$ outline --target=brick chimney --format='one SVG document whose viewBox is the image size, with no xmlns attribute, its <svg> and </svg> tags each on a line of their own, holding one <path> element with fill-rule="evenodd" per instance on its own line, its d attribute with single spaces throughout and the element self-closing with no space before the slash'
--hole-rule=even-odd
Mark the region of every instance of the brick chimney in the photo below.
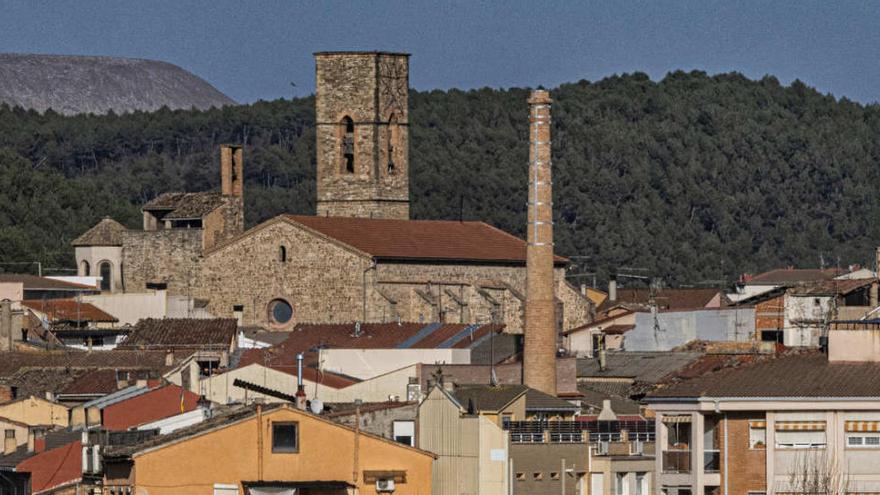
<svg viewBox="0 0 880 495">
<path fill-rule="evenodd" d="M 221 178 L 221 192 L 223 196 L 243 197 L 243 150 L 242 146 L 225 144 L 220 146 Z"/>
<path fill-rule="evenodd" d="M 551 179 L 550 106 L 552 101 L 547 90 L 534 90 L 528 101 L 530 108 L 530 151 L 527 236 L 527 284 L 524 345 L 524 385 L 551 395 L 556 395 L 556 355 L 557 339 L 554 292 L 552 212 L 552 184 Z"/>
</svg>

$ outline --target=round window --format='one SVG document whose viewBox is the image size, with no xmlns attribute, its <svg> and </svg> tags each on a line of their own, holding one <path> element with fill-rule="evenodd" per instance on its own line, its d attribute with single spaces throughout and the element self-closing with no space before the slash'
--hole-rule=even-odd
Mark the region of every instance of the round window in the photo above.
<svg viewBox="0 0 880 495">
<path fill-rule="evenodd" d="M 278 325 L 283 325 L 288 323 L 292 319 L 293 313 L 293 308 L 288 302 L 282 299 L 276 299 L 269 303 L 269 318 L 272 323 Z"/>
</svg>

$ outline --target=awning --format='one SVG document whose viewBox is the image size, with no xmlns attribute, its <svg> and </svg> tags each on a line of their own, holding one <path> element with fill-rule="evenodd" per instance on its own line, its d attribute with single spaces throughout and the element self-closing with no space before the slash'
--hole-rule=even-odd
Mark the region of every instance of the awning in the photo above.
<svg viewBox="0 0 880 495">
<path fill-rule="evenodd" d="M 825 421 L 781 421 L 776 423 L 775 429 L 778 431 L 824 431 L 826 427 Z"/>
<path fill-rule="evenodd" d="M 692 419 L 691 415 L 663 415 L 661 421 L 663 423 L 691 423 Z"/>
<path fill-rule="evenodd" d="M 880 432 L 880 421 L 845 421 L 845 432 Z"/>
<path fill-rule="evenodd" d="M 766 420 L 749 420 L 749 427 L 755 429 L 766 429 Z"/>
</svg>

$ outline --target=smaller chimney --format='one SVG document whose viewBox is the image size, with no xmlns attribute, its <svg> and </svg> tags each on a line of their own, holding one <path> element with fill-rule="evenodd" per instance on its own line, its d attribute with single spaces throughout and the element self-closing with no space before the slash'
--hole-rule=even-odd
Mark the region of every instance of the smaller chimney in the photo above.
<svg viewBox="0 0 880 495">
<path fill-rule="evenodd" d="M 169 350 L 167 352 L 166 350 L 165 361 L 165 366 L 168 367 L 173 365 L 174 363 L 174 355 L 173 351 Z"/>
<path fill-rule="evenodd" d="M 609 278 L 608 293 L 608 298 L 609 302 L 617 302 L 617 287 L 616 274 L 612 273 Z"/>
<path fill-rule="evenodd" d="M 587 285 L 585 284 L 581 284 L 580 287 L 580 291 L 583 296 L 587 296 Z"/>
<path fill-rule="evenodd" d="M 236 145 L 225 144 L 220 146 L 221 178 L 221 192 L 223 196 L 243 197 L 243 150 L 242 146 Z"/>
<path fill-rule="evenodd" d="M 304 389 L 303 374 L 303 354 L 299 353 L 297 356 L 297 390 L 295 395 L 296 401 L 295 405 L 297 409 L 306 410 L 307 402 L 306 394 Z"/>
<path fill-rule="evenodd" d="M 233 305 L 233 315 L 237 322 L 237 327 L 243 327 L 243 315 L 244 305 Z"/>
<path fill-rule="evenodd" d="M 604 398 L 602 405 L 602 409 L 599 414 L 597 418 L 598 421 L 617 421 L 617 416 L 612 409 L 610 400 Z"/>
<path fill-rule="evenodd" d="M 880 297 L 877 296 L 880 295 L 880 281 L 875 280 L 870 286 L 869 295 L 869 300 L 870 300 L 869 304 L 871 308 L 876 308 L 880 303 Z"/>
</svg>

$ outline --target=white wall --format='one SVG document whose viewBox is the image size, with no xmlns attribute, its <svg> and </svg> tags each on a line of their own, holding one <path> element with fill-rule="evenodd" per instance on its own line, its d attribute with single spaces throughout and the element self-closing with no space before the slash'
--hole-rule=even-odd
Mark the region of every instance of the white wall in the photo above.
<svg viewBox="0 0 880 495">
<path fill-rule="evenodd" d="M 417 363 L 458 364 L 470 364 L 470 349 L 323 349 L 320 358 L 325 370 L 332 371 L 364 380 L 397 370 Z"/>
</svg>

